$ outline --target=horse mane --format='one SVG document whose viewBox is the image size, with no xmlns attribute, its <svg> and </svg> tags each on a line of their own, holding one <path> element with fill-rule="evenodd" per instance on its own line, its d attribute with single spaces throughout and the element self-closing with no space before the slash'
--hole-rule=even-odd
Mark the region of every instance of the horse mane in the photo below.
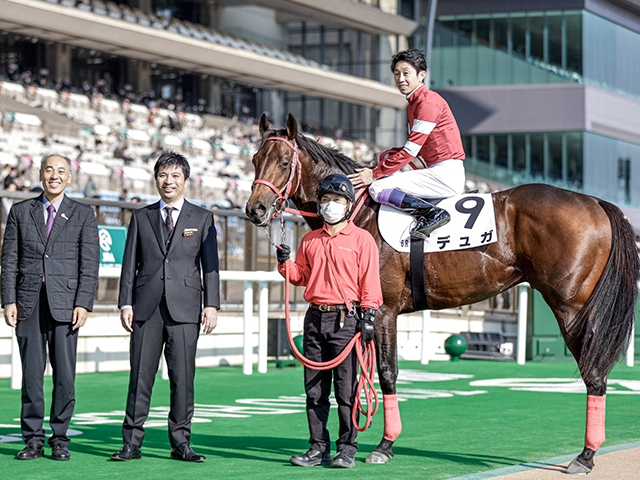
<svg viewBox="0 0 640 480">
<path fill-rule="evenodd" d="M 305 150 L 317 165 L 332 171 L 338 170 L 345 174 L 350 174 L 355 173 L 356 169 L 365 167 L 333 148 L 325 146 L 314 140 L 298 132 L 296 137 L 296 141 L 300 149 Z M 264 133 L 261 138 L 257 151 L 262 148 L 266 140 L 270 137 L 280 137 L 287 138 L 287 133 L 286 129 L 273 129 Z"/>
</svg>

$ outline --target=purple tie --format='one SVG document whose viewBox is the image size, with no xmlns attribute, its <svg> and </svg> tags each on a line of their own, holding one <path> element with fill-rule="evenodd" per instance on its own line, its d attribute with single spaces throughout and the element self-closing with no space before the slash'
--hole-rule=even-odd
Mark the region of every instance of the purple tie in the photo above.
<svg viewBox="0 0 640 480">
<path fill-rule="evenodd" d="M 53 204 L 51 204 L 47 207 L 48 213 L 47 221 L 46 224 L 46 228 L 47 238 L 49 237 L 54 221 L 54 216 L 55 208 Z"/>
</svg>

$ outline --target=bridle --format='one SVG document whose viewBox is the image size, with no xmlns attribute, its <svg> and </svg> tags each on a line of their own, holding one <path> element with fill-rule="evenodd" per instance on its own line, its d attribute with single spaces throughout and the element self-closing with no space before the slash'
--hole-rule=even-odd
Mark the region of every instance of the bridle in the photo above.
<svg viewBox="0 0 640 480">
<path fill-rule="evenodd" d="M 296 193 L 300 187 L 301 183 L 301 166 L 299 153 L 299 149 L 295 140 L 291 141 L 283 137 L 273 136 L 267 138 L 265 142 L 269 140 L 273 140 L 282 141 L 292 149 L 294 153 L 287 182 L 280 190 L 270 182 L 262 179 L 255 179 L 252 185 L 261 184 L 265 185 L 271 189 L 277 196 L 273 204 L 275 212 L 270 220 L 274 220 L 284 212 L 292 214 L 296 214 L 307 217 L 319 217 L 320 215 L 315 212 L 308 212 L 296 209 L 286 208 L 285 206 L 290 197 Z M 357 191 L 355 205 L 349 215 L 350 218 L 354 218 L 364 203 L 368 190 L 365 186 Z M 293 189 L 294 178 L 295 176 L 295 189 Z M 284 221 L 282 228 L 284 232 Z"/>
<path fill-rule="evenodd" d="M 270 182 L 262 179 L 256 179 L 252 184 L 264 184 L 276 193 L 277 197 L 273 204 L 275 212 L 271 219 L 272 220 L 276 219 L 279 215 L 285 212 L 304 216 L 317 217 L 317 213 L 305 212 L 297 209 L 285 208 L 287 202 L 299 189 L 301 182 L 301 165 L 299 157 L 299 149 L 295 140 L 293 142 L 283 137 L 272 136 L 265 140 L 273 140 L 282 141 L 292 149 L 294 153 L 287 182 L 280 190 Z M 295 177 L 295 189 L 293 189 L 294 179 Z"/>
</svg>

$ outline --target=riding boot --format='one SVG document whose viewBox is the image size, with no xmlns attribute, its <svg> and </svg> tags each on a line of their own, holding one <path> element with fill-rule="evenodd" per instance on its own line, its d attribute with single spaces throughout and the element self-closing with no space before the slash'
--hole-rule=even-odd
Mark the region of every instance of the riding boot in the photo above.
<svg viewBox="0 0 640 480">
<path fill-rule="evenodd" d="M 413 216 L 416 218 L 416 224 L 412 229 L 410 233 L 411 237 L 426 239 L 432 231 L 446 224 L 450 221 L 450 215 L 447 211 L 432 204 L 424 200 L 410 195 L 403 192 L 396 188 L 391 190 L 385 190 L 380 193 L 378 197 L 378 202 L 389 205 Z"/>
</svg>

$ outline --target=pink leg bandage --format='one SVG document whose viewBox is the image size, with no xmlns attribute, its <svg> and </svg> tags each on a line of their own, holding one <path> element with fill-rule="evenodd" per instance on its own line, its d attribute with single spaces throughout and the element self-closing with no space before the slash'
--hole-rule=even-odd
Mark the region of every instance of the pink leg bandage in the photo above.
<svg viewBox="0 0 640 480">
<path fill-rule="evenodd" d="M 585 446 L 592 450 L 597 451 L 604 442 L 605 440 L 605 424 L 606 402 L 606 395 L 599 396 L 587 395 L 587 412 L 586 423 Z"/>
<path fill-rule="evenodd" d="M 396 441 L 402 430 L 402 426 L 398 404 L 397 394 L 392 395 L 383 395 L 384 415 L 384 431 L 383 438 L 392 441 Z"/>
</svg>

